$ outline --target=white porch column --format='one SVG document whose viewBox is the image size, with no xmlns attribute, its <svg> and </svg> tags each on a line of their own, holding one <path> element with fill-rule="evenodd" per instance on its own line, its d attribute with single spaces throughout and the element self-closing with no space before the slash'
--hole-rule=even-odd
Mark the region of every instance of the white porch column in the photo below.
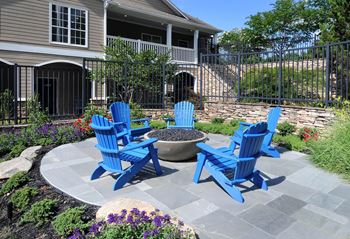
<svg viewBox="0 0 350 239">
<path fill-rule="evenodd" d="M 193 43 L 194 49 L 194 59 L 196 65 L 198 62 L 198 44 L 199 34 L 199 30 L 195 30 L 194 33 L 194 39 L 193 37 L 194 41 Z"/>
<path fill-rule="evenodd" d="M 169 50 L 171 50 L 172 46 L 172 24 L 168 24 L 167 27 L 167 36 L 166 41 L 168 49 Z"/>
<path fill-rule="evenodd" d="M 218 44 L 218 34 L 215 34 L 213 37 L 213 44 L 216 45 Z"/>
<path fill-rule="evenodd" d="M 112 0 L 104 0 L 104 16 L 103 29 L 104 35 L 103 44 L 105 48 L 107 45 L 107 10 L 109 5 L 111 1 Z"/>
</svg>

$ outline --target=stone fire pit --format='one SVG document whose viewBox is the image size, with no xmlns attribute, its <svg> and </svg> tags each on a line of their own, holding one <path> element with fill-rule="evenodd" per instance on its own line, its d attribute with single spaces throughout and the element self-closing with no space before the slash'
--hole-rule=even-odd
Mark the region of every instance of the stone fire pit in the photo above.
<svg viewBox="0 0 350 239">
<path fill-rule="evenodd" d="M 196 143 L 205 142 L 207 138 L 202 132 L 196 130 L 174 129 L 163 129 L 149 132 L 145 136 L 146 139 L 153 138 L 159 138 L 155 145 L 158 149 L 158 157 L 163 160 L 170 161 L 182 161 L 190 159 L 194 157 L 200 150 L 196 147 Z"/>
</svg>

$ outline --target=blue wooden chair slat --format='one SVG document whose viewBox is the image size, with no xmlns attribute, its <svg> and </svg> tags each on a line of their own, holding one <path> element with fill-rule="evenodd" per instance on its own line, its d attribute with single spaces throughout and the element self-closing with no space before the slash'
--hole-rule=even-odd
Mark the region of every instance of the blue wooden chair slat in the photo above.
<svg viewBox="0 0 350 239">
<path fill-rule="evenodd" d="M 96 115 L 92 117 L 92 122 L 91 127 L 94 131 L 97 139 L 98 144 L 96 146 L 100 151 L 102 156 L 102 160 L 94 171 L 91 176 L 91 180 L 94 180 L 100 177 L 106 171 L 119 174 L 113 189 L 116 190 L 123 187 L 123 185 L 129 181 L 151 160 L 155 169 L 157 175 L 163 174 L 159 163 L 157 153 L 157 149 L 154 148 L 153 143 L 157 141 L 157 139 L 150 139 L 138 144 L 134 143 L 129 144 L 120 150 L 118 146 L 118 141 L 127 135 L 127 133 L 118 133 L 117 124 L 110 122 L 106 118 Z M 121 161 L 125 161 L 130 163 L 130 167 L 123 168 Z"/>
<path fill-rule="evenodd" d="M 194 115 L 194 106 L 191 102 L 185 101 L 183 101 L 176 104 L 175 103 L 174 110 L 174 119 L 165 119 L 167 122 L 167 128 L 176 128 L 193 129 L 195 120 Z M 175 125 L 172 125 L 169 123 L 173 121 L 175 121 Z"/>
<path fill-rule="evenodd" d="M 271 109 L 268 115 L 267 120 L 268 128 L 268 132 L 263 141 L 261 150 L 267 155 L 275 158 L 279 158 L 280 156 L 279 152 L 271 145 L 273 137 L 277 127 L 278 121 L 280 117 L 281 113 L 281 109 L 280 107 L 276 107 L 272 109 Z M 240 128 L 234 132 L 234 134 L 232 138 L 231 137 L 232 142 L 229 149 L 234 150 L 236 146 L 241 144 L 242 138 L 243 133 L 246 128 L 253 125 L 245 122 L 241 122 L 240 124 Z"/>
<path fill-rule="evenodd" d="M 112 115 L 113 122 L 123 122 L 129 133 L 129 139 L 132 140 L 136 137 L 139 137 L 150 131 L 151 131 L 151 129 L 149 125 L 149 119 L 148 118 L 131 120 L 131 111 L 129 105 L 129 104 L 122 102 L 115 102 L 110 106 L 110 110 Z M 131 127 L 131 123 L 134 122 L 139 122 L 143 123 L 143 127 L 138 128 L 136 129 L 132 129 Z"/>
<path fill-rule="evenodd" d="M 267 185 L 260 173 L 255 167 L 257 160 L 261 155 L 261 150 L 264 139 L 268 132 L 267 123 L 262 122 L 257 124 L 249 126 L 243 133 L 242 136 L 241 146 L 237 156 L 230 150 L 226 147 L 226 151 L 215 149 L 203 143 L 198 143 L 197 145 L 201 150 L 201 152 L 197 154 L 197 165 L 193 180 L 197 184 L 204 166 L 207 170 L 227 193 L 234 199 L 242 203 L 245 201 L 240 191 L 236 186 L 236 185 L 249 180 L 250 181 L 260 188 L 267 190 Z"/>
</svg>

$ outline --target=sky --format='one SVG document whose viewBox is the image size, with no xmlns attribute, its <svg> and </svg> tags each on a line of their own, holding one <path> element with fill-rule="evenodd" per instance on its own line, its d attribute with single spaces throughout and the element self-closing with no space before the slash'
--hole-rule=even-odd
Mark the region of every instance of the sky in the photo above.
<svg viewBox="0 0 350 239">
<path fill-rule="evenodd" d="M 275 2 L 275 0 L 171 0 L 177 7 L 193 16 L 205 21 L 218 28 L 227 31 L 231 30 L 234 28 L 239 28 L 243 27 L 245 22 L 247 21 L 247 17 L 256 13 L 268 10 L 272 8 L 271 4 Z"/>
</svg>

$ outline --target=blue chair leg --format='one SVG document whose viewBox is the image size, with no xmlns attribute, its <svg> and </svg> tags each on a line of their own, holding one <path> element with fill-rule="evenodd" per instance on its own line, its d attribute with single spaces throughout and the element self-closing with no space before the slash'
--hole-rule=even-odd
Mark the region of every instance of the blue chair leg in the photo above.
<svg viewBox="0 0 350 239">
<path fill-rule="evenodd" d="M 193 182 L 197 184 L 199 180 L 203 167 L 205 163 L 206 156 L 204 154 L 200 153 L 198 153 L 197 156 L 197 164 L 195 173 L 193 178 Z"/>
<path fill-rule="evenodd" d="M 146 164 L 149 160 L 149 158 L 147 159 L 148 158 L 144 159 L 144 160 L 134 164 L 131 166 L 123 173 L 118 177 L 115 184 L 113 188 L 115 190 L 117 190 L 121 188 L 135 176 Z"/>
<path fill-rule="evenodd" d="M 97 179 L 98 178 L 104 173 L 107 171 L 103 168 L 103 167 L 99 165 L 94 171 L 91 176 L 90 179 L 93 180 Z"/>
<path fill-rule="evenodd" d="M 158 153 L 156 152 L 158 152 L 157 148 L 156 150 L 152 144 L 150 147 L 149 145 L 149 151 L 151 155 L 152 162 L 156 172 L 157 176 L 161 175 L 162 174 L 162 170 L 158 159 Z"/>
<path fill-rule="evenodd" d="M 231 186 L 224 183 L 220 183 L 220 184 L 229 195 L 235 200 L 241 203 L 245 202 L 244 201 L 244 199 L 241 192 L 240 191 L 237 187 L 233 185 Z"/>
<path fill-rule="evenodd" d="M 262 148 L 262 150 L 265 154 L 274 158 L 280 158 L 280 154 L 273 146 L 263 145 Z"/>
<path fill-rule="evenodd" d="M 260 171 L 258 170 L 254 172 L 253 175 L 252 181 L 254 184 L 255 185 L 260 188 L 267 191 L 268 189 L 267 183 L 265 181 L 260 174 Z"/>
</svg>

